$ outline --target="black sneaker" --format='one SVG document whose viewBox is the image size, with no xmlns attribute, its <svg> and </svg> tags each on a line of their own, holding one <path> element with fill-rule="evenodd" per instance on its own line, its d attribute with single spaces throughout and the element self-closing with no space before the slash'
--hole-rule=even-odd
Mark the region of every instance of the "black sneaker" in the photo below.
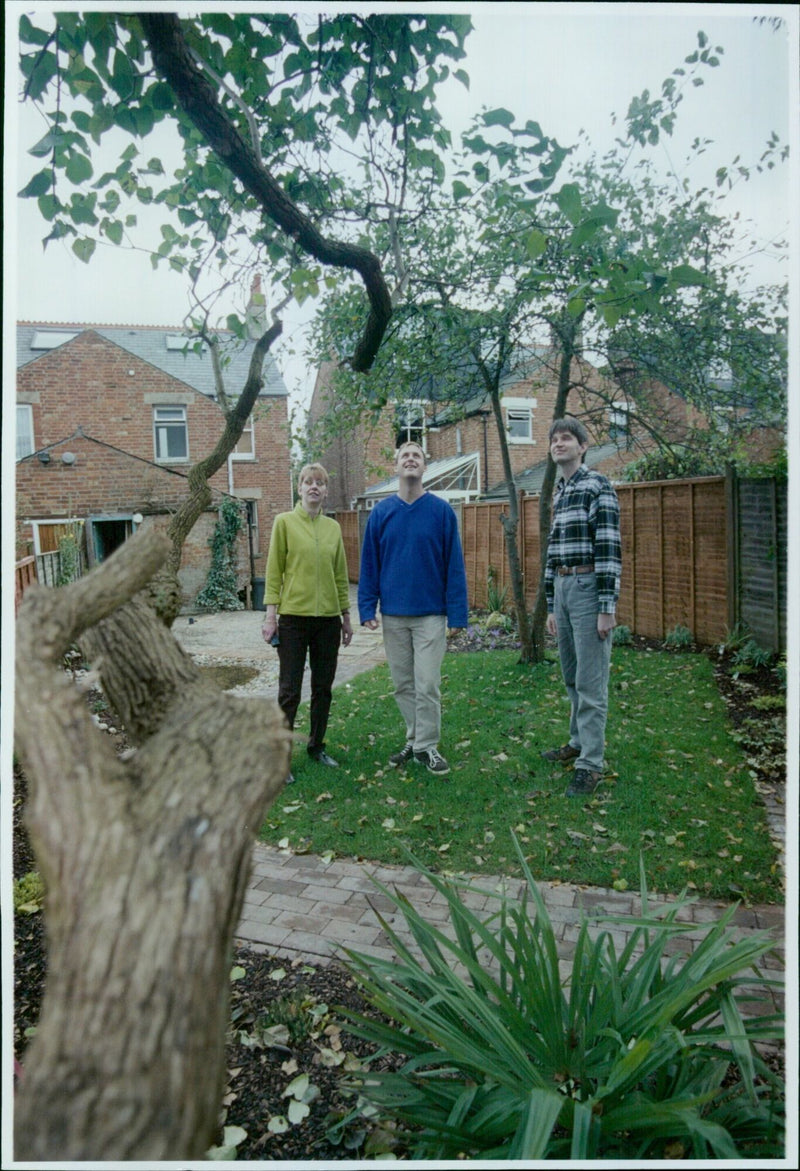
<svg viewBox="0 0 800 1171">
<path fill-rule="evenodd" d="M 416 762 L 425 764 L 429 772 L 442 776 L 450 772 L 448 761 L 434 748 L 419 752 L 414 751 L 413 755 Z"/>
<path fill-rule="evenodd" d="M 573 777 L 566 791 L 566 797 L 581 797 L 591 795 L 603 779 L 601 772 L 593 772 L 587 769 L 575 769 L 573 775 Z"/>
<path fill-rule="evenodd" d="M 414 756 L 413 743 L 407 742 L 403 748 L 389 757 L 388 764 L 392 767 L 398 767 L 407 764 Z"/>
<path fill-rule="evenodd" d="M 309 753 L 310 758 L 319 763 L 332 768 L 339 767 L 338 762 L 330 756 L 324 751 L 320 751 L 313 753 Z"/>
</svg>

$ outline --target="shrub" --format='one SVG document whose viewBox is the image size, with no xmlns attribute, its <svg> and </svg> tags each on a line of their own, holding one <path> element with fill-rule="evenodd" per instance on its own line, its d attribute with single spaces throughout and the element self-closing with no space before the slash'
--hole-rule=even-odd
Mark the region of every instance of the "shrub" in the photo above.
<svg viewBox="0 0 800 1171">
<path fill-rule="evenodd" d="M 677 922 L 685 897 L 659 911 L 649 908 L 642 872 L 642 909 L 631 937 L 618 956 L 611 930 L 592 931 L 586 918 L 580 927 L 569 979 L 562 981 L 557 940 L 543 901 L 515 840 L 528 885 L 523 900 L 501 899 L 499 913 L 484 922 L 464 905 L 456 883 L 425 870 L 426 878 L 446 899 L 455 939 L 424 920 L 405 896 L 380 887 L 404 917 L 421 958 L 378 916 L 398 955 L 391 962 L 348 950 L 349 967 L 379 1018 L 343 1009 L 354 1033 L 379 1045 L 376 1062 L 389 1050 L 407 1057 L 400 1070 L 367 1069 L 353 1083 L 367 1114 L 397 1121 L 397 1133 L 413 1159 L 537 1160 L 779 1157 L 783 1140 L 784 1086 L 760 1055 L 755 1042 L 782 1038 L 779 1013 L 752 1021 L 741 1013 L 743 1001 L 771 982 L 755 973 L 755 962 L 773 946 L 765 932 L 738 941 L 729 926 L 736 908 L 729 908 L 688 955 L 672 955 L 669 944 L 698 925 Z"/>
<path fill-rule="evenodd" d="M 30 871 L 21 878 L 14 881 L 13 890 L 13 904 L 15 912 L 23 914 L 33 914 L 41 911 L 45 893 L 43 881 L 38 872 Z"/>
<path fill-rule="evenodd" d="M 755 668 L 771 665 L 773 654 L 759 645 L 754 639 L 750 638 L 735 653 L 732 660 L 734 665 L 740 668 Z"/>
<path fill-rule="evenodd" d="M 497 582 L 497 571 L 495 567 L 490 565 L 488 569 L 487 578 L 487 605 L 490 613 L 498 612 L 503 613 L 508 595 L 508 588 L 506 585 L 501 591 L 498 587 Z"/>
<path fill-rule="evenodd" d="M 728 652 L 732 653 L 740 649 L 751 637 L 750 627 L 745 622 L 737 621 L 732 628 L 726 628 L 726 637 L 723 643 L 719 646 L 720 653 Z"/>
<path fill-rule="evenodd" d="M 243 523 L 240 505 L 236 500 L 227 497 L 221 502 L 217 523 L 209 542 L 212 552 L 212 559 L 206 583 L 196 598 L 196 603 L 199 608 L 214 611 L 235 611 L 245 608 L 238 595 L 236 564 L 236 540 Z"/>
<path fill-rule="evenodd" d="M 630 628 L 626 625 L 620 625 L 614 628 L 613 635 L 613 644 L 621 646 L 631 645 L 632 641 L 632 633 Z"/>
<path fill-rule="evenodd" d="M 678 624 L 672 630 L 668 632 L 664 640 L 664 646 L 674 648 L 685 648 L 693 645 L 693 636 L 691 631 L 685 626 Z"/>
</svg>

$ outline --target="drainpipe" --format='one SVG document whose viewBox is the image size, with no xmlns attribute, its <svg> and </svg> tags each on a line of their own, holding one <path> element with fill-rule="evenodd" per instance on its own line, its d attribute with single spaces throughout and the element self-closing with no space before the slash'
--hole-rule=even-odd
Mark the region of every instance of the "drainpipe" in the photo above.
<svg viewBox="0 0 800 1171">
<path fill-rule="evenodd" d="M 483 423 L 484 459 L 484 495 L 488 490 L 488 434 L 487 430 L 488 424 L 488 411 L 480 411 Z"/>
</svg>

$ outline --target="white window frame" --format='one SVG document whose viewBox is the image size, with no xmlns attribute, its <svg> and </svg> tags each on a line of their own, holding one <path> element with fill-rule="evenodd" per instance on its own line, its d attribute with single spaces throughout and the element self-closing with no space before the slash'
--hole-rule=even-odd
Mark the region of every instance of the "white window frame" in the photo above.
<svg viewBox="0 0 800 1171">
<path fill-rule="evenodd" d="M 615 403 L 607 408 L 608 430 L 609 437 L 613 440 L 621 437 L 628 438 L 630 435 L 630 405 L 626 403 Z"/>
<path fill-rule="evenodd" d="M 33 453 L 36 449 L 35 444 L 33 418 L 33 407 L 29 404 L 17 403 L 16 408 L 16 459 L 19 460 Z M 28 422 L 21 426 L 21 416 L 20 412 L 24 412 Z M 26 450 L 22 450 L 24 440 L 27 440 Z"/>
<path fill-rule="evenodd" d="M 419 444 L 426 455 L 428 454 L 427 443 L 427 431 L 426 404 L 425 400 L 404 400 L 396 403 L 397 413 L 397 425 L 398 447 L 406 442 L 414 442 Z M 421 419 L 419 426 L 414 426 L 409 420 L 412 413 L 419 412 Z M 420 432 L 420 439 L 415 438 L 410 432 Z"/>
<path fill-rule="evenodd" d="M 231 453 L 231 459 L 235 461 L 248 461 L 253 462 L 256 458 L 254 438 L 254 429 L 253 416 L 251 415 L 243 427 L 241 436 L 235 448 Z M 249 451 L 239 451 L 239 447 L 249 437 Z"/>
<path fill-rule="evenodd" d="M 510 445 L 532 445 L 535 441 L 533 435 L 533 414 L 537 403 L 535 399 L 518 397 L 503 398 L 501 404 L 505 414 L 505 418 L 507 438 Z M 527 435 L 513 435 L 510 428 L 512 416 L 517 423 L 527 421 Z"/>
<path fill-rule="evenodd" d="M 175 404 L 154 404 L 153 409 L 153 421 L 154 451 L 155 461 L 160 464 L 189 463 L 189 451 L 187 410 L 185 405 Z M 160 455 L 159 430 L 165 430 L 170 427 L 176 429 L 182 426 L 185 444 L 185 454 L 178 456 Z M 159 412 L 169 412 L 172 417 L 166 415 L 160 419 Z"/>
</svg>

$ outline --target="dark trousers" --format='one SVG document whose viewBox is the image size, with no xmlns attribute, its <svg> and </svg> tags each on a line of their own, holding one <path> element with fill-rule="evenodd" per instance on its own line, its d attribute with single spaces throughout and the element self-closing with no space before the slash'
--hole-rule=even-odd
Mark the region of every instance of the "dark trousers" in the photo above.
<svg viewBox="0 0 800 1171">
<path fill-rule="evenodd" d="M 310 617 L 282 614 L 279 619 L 279 639 L 278 652 L 280 664 L 278 702 L 292 729 L 300 701 L 305 663 L 308 654 L 311 674 L 310 735 L 308 743 L 308 754 L 320 753 L 324 747 L 341 636 L 342 623 L 340 617 Z"/>
</svg>

